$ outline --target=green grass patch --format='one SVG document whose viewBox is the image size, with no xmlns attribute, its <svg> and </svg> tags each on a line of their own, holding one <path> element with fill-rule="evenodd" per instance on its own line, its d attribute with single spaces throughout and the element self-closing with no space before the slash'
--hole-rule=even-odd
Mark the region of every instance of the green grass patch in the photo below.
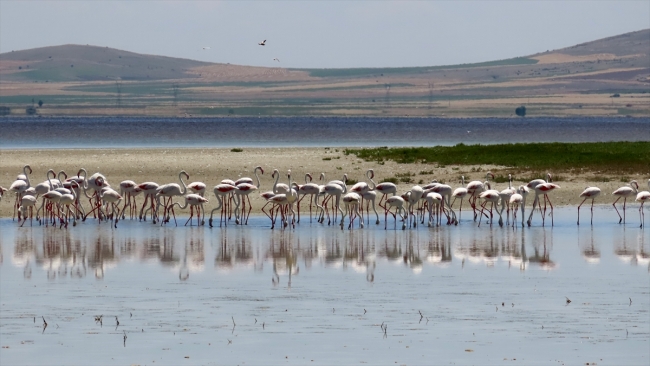
<svg viewBox="0 0 650 366">
<path fill-rule="evenodd" d="M 602 142 L 600 143 L 539 143 L 523 144 L 471 145 L 460 144 L 450 147 L 446 146 L 402 148 L 346 149 L 345 154 L 352 154 L 367 161 L 379 161 L 391 160 L 401 163 L 421 163 L 445 165 L 499 165 L 533 172 L 584 170 L 613 174 L 635 173 L 646 174 L 650 171 L 650 142 Z M 481 172 L 481 168 L 472 170 L 472 172 Z"/>
<path fill-rule="evenodd" d="M 234 148 L 229 151 L 233 152 L 243 152 L 243 149 L 239 148 Z"/>
</svg>

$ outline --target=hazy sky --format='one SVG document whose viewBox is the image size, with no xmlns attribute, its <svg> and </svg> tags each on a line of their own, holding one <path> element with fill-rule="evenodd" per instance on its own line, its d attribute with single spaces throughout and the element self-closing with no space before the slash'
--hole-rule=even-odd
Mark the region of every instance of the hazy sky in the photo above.
<svg viewBox="0 0 650 366">
<path fill-rule="evenodd" d="M 279 58 L 283 67 L 369 67 L 428 66 L 487 61 L 531 54 L 650 27 L 650 1 L 559 1 L 461 1 L 307 1 L 158 1 L 154 0 L 104 1 L 95 0 L 60 1 L 0 0 L 0 52 L 72 43 L 105 46 L 136 52 L 217 62 L 264 66 L 278 66 L 272 58 Z M 264 39 L 268 42 L 264 48 L 256 44 Z"/>
</svg>

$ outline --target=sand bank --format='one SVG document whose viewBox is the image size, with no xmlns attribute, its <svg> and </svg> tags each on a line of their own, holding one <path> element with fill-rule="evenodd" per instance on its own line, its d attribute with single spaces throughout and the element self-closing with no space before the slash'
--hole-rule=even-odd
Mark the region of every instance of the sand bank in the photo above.
<svg viewBox="0 0 650 366">
<path fill-rule="evenodd" d="M 122 180 L 130 179 L 139 182 L 152 181 L 162 184 L 178 182 L 178 173 L 183 168 L 190 176 L 189 182 L 200 181 L 206 183 L 210 192 L 207 196 L 211 201 L 208 206 L 216 203 L 210 189 L 224 179 L 236 179 L 247 176 L 253 178 L 252 171 L 258 165 L 263 167 L 265 174 L 260 176 L 261 183 L 260 192 L 271 190 L 273 183 L 271 176 L 273 169 L 278 169 L 281 173 L 280 181 L 286 183 L 288 169 L 292 170 L 294 180 L 300 184 L 304 182 L 304 173 L 311 173 L 316 181 L 321 172 L 326 173 L 326 180 L 341 179 L 346 172 L 351 180 L 365 180 L 366 169 L 374 169 L 376 183 L 399 174 L 411 173 L 412 183 L 399 183 L 398 188 L 403 191 L 420 182 L 427 183 L 434 179 L 445 182 L 455 188 L 459 186 L 458 177 L 462 175 L 473 180 L 483 180 L 487 170 L 504 175 L 512 172 L 508 168 L 495 166 L 453 166 L 439 167 L 427 164 L 409 164 L 365 162 L 352 155 L 343 155 L 343 149 L 309 148 L 247 148 L 242 152 L 233 152 L 229 149 L 209 149 L 96 149 L 24 150 L 0 150 L 0 185 L 8 189 L 26 163 L 32 167 L 31 184 L 35 185 L 45 180 L 48 169 L 63 170 L 70 175 L 75 175 L 79 168 L 86 168 L 89 174 L 100 172 L 105 175 L 112 186 L 117 187 Z M 603 193 L 595 202 L 612 204 L 611 192 L 625 184 L 619 181 L 597 182 L 595 172 L 584 172 L 576 176 L 565 172 L 552 172 L 563 179 L 555 182 L 562 188 L 551 196 L 555 205 L 576 205 L 580 203 L 579 195 L 586 186 L 594 185 L 600 187 Z M 0 217 L 12 216 L 11 203 L 14 197 L 10 194 L 0 202 Z M 264 201 L 255 193 L 250 196 L 253 203 L 253 213 L 258 213 Z M 638 180 L 642 189 L 646 189 L 646 177 L 630 177 Z M 498 183 L 491 188 L 500 190 L 507 188 L 507 183 Z M 523 172 L 518 172 L 518 176 L 530 176 Z M 517 181 L 513 185 L 523 184 Z"/>
</svg>

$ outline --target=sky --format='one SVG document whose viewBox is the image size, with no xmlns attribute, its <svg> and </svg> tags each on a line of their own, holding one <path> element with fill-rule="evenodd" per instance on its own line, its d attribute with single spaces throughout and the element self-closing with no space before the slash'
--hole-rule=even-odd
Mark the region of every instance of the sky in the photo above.
<svg viewBox="0 0 650 366">
<path fill-rule="evenodd" d="M 233 64 L 307 68 L 385 67 L 430 66 L 489 61 L 523 56 L 638 30 L 650 28 L 650 1 L 603 0 L 599 1 L 544 0 L 478 1 L 448 0 L 444 1 L 308 1 L 255 1 L 237 0 L 227 1 L 87 0 L 63 1 L 0 0 L 0 52 L 66 44 L 87 44 L 115 48 L 133 52 Z M 257 44 L 266 39 L 265 47 Z"/>
</svg>

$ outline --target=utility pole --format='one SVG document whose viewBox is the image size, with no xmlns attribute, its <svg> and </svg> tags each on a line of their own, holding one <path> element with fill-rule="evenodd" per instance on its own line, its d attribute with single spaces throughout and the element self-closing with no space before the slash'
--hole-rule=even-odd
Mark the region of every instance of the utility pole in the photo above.
<svg viewBox="0 0 650 366">
<path fill-rule="evenodd" d="M 116 96 L 116 106 L 119 107 L 121 106 L 121 86 L 122 86 L 121 82 L 117 81 L 116 82 L 116 87 L 117 91 Z"/>
</svg>

